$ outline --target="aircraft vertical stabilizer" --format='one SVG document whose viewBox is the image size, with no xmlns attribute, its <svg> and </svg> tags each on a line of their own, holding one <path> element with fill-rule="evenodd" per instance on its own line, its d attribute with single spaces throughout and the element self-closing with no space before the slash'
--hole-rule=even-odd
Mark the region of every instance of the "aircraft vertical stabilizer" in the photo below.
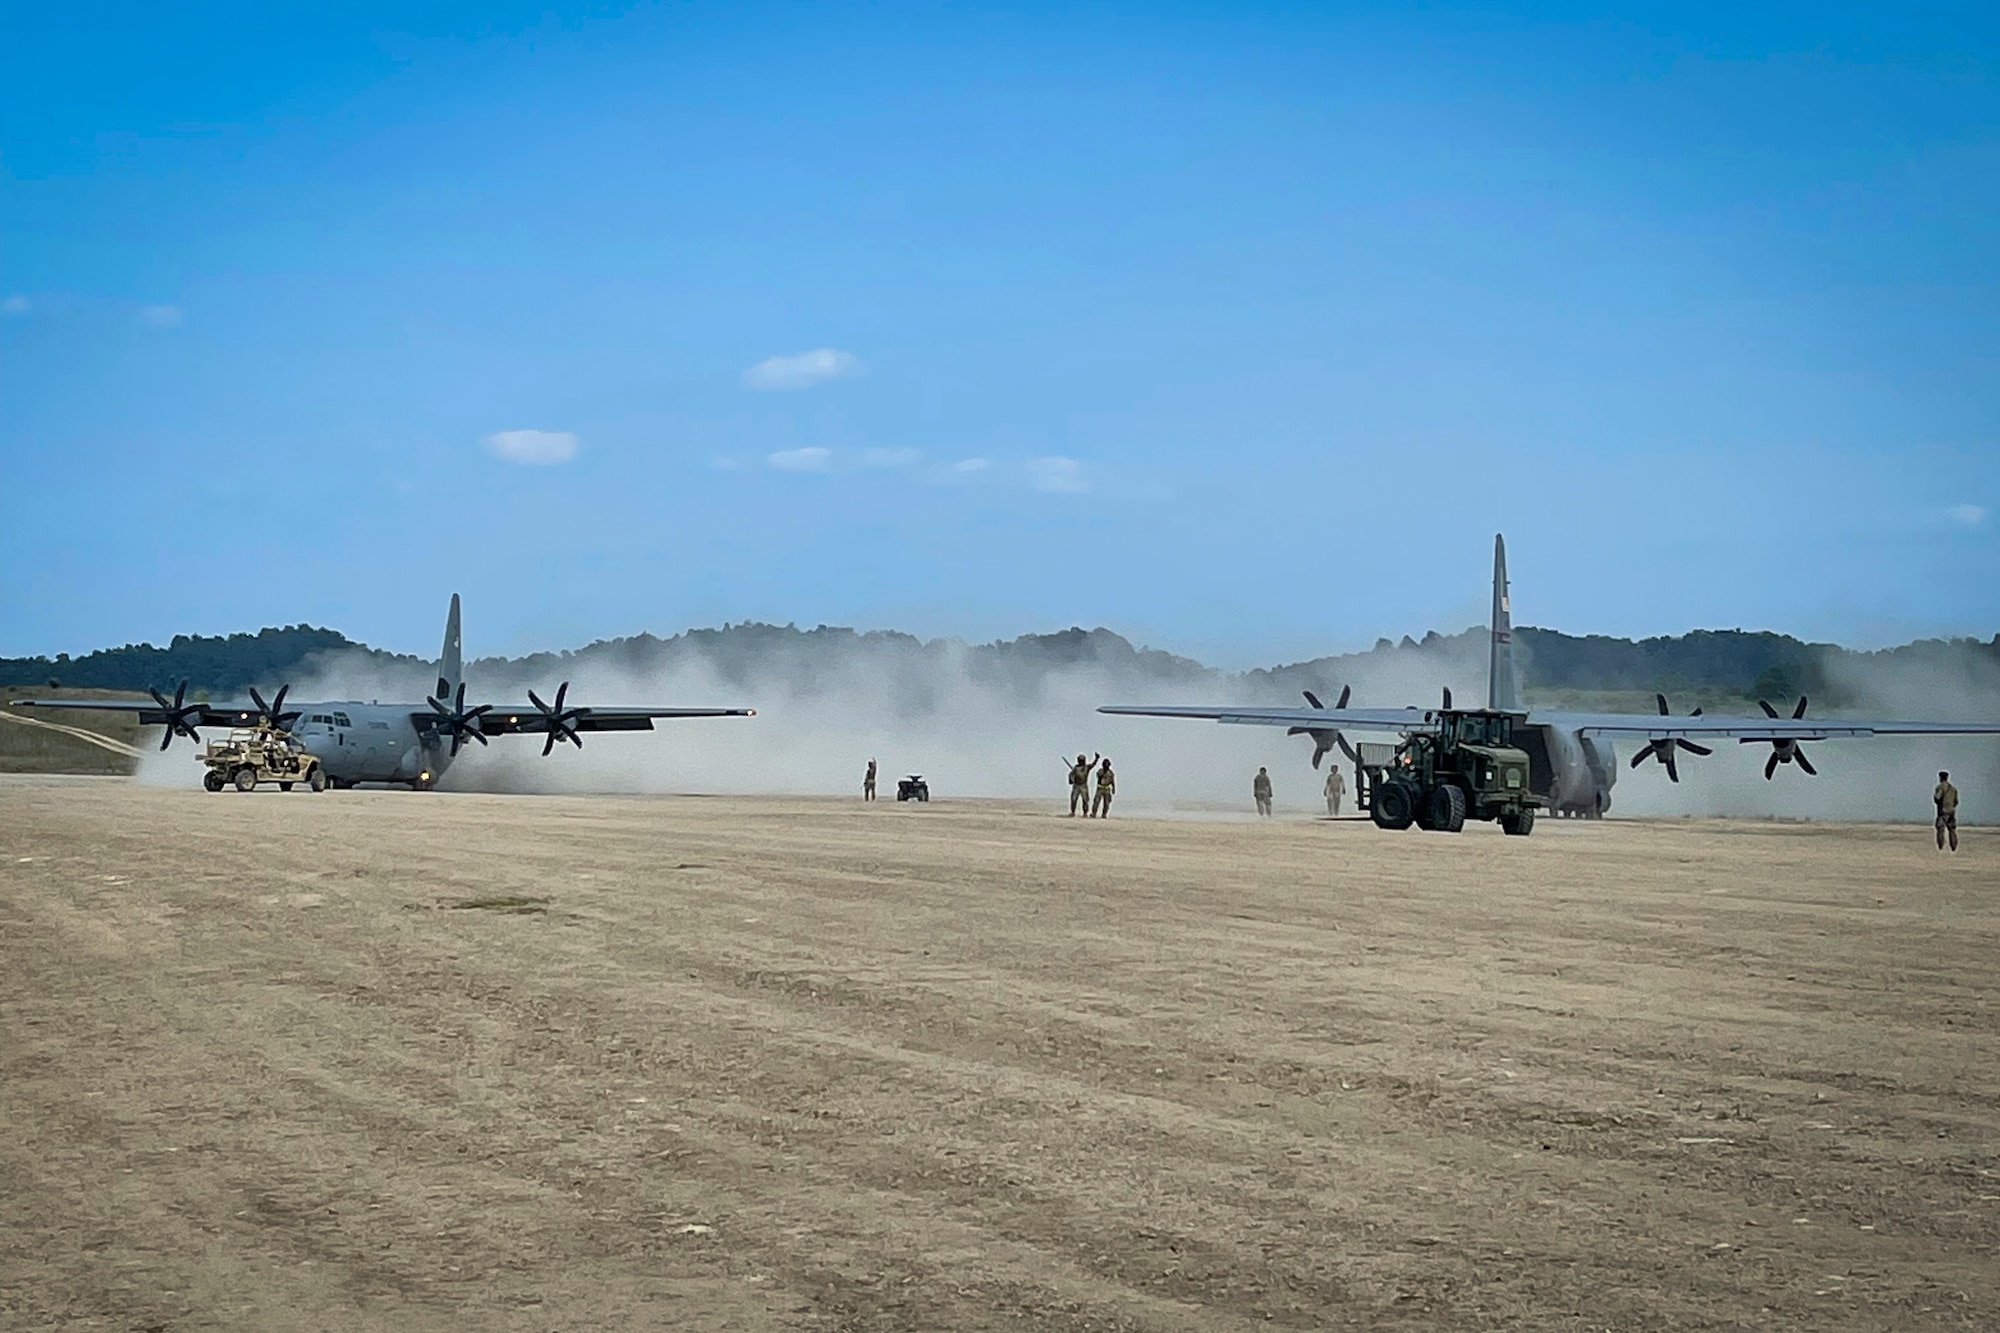
<svg viewBox="0 0 2000 1333">
<path fill-rule="evenodd" d="M 460 597 L 454 592 L 451 599 L 439 665 L 436 698 L 449 699 L 457 689 L 462 680 Z"/>
<path fill-rule="evenodd" d="M 1496 534 L 1495 544 L 1492 607 L 1490 627 L 1489 683 L 1488 708 L 1499 711 L 1522 712 L 1518 679 L 1514 660 L 1510 602 L 1503 535 Z"/>
</svg>

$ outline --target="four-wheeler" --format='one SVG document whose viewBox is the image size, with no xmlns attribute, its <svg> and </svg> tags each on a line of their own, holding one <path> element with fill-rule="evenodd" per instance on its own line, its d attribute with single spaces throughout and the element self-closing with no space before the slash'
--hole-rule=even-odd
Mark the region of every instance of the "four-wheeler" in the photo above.
<svg viewBox="0 0 2000 1333">
<path fill-rule="evenodd" d="M 929 799 L 929 787 L 922 775 L 912 774 L 898 781 L 896 800 L 901 801 L 915 801 L 927 803 Z"/>
<path fill-rule="evenodd" d="M 328 783 L 319 759 L 310 753 L 292 733 L 271 725 L 231 729 L 227 740 L 209 742 L 200 758 L 208 770 L 204 777 L 205 790 L 219 792 L 232 783 L 239 792 L 251 792 L 262 782 L 275 782 L 281 791 L 289 792 L 296 783 L 304 783 L 312 792 L 322 791 Z"/>
<path fill-rule="evenodd" d="M 1379 828 L 1398 830 L 1414 825 L 1427 830 L 1459 833 L 1468 819 L 1497 821 L 1508 835 L 1525 836 L 1532 832 L 1537 808 L 1545 802 L 1530 789 L 1528 754 L 1514 745 L 1513 728 L 1521 716 L 1504 711 L 1444 709 L 1427 714 L 1424 728 L 1411 731 L 1395 748 L 1363 746 L 1357 784 L 1357 801 Z"/>
</svg>

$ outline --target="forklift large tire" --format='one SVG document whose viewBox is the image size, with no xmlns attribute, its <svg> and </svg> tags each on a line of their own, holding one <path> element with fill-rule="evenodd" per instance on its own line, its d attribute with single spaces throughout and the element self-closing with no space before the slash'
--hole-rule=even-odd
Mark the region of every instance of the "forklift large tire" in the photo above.
<svg viewBox="0 0 2000 1333">
<path fill-rule="evenodd" d="M 1532 833 L 1535 822 L 1535 809 L 1531 806 L 1514 813 L 1501 815 L 1499 821 L 1504 833 L 1511 836 L 1527 836 Z"/>
<path fill-rule="evenodd" d="M 1452 783 L 1446 783 L 1433 790 L 1427 804 L 1427 816 L 1426 827 L 1437 831 L 1457 833 L 1462 831 L 1466 816 L 1466 799 L 1463 789 Z"/>
<path fill-rule="evenodd" d="M 213 793 L 221 792 L 226 784 L 223 775 L 217 770 L 211 769 L 204 775 L 203 784 L 206 791 Z"/>
<path fill-rule="evenodd" d="M 247 793 L 253 791 L 257 785 L 257 776 L 254 768 L 246 765 L 237 769 L 234 774 L 234 785 L 239 792 Z"/>
<path fill-rule="evenodd" d="M 1417 800 L 1417 791 L 1408 784 L 1396 779 L 1380 782 L 1373 793 L 1371 816 L 1378 827 L 1391 831 L 1407 829 L 1414 820 Z"/>
<path fill-rule="evenodd" d="M 323 769 L 316 766 L 311 770 L 307 780 L 309 789 L 316 794 L 325 790 L 327 783 Z"/>
</svg>

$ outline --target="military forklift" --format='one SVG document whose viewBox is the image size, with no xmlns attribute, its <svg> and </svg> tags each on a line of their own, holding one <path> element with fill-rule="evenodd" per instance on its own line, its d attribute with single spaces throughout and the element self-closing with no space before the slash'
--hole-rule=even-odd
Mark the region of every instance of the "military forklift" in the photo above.
<svg viewBox="0 0 2000 1333">
<path fill-rule="evenodd" d="M 1544 801 L 1530 789 L 1528 753 L 1514 745 L 1513 729 L 1521 715 L 1502 712 L 1445 708 L 1424 714 L 1424 724 L 1395 746 L 1362 745 L 1358 752 L 1356 799 L 1378 827 L 1395 831 L 1415 826 L 1429 831 L 1461 832 L 1467 819 L 1497 821 L 1507 835 L 1528 836 L 1533 830 L 1537 809 Z"/>
<path fill-rule="evenodd" d="M 209 742 L 200 758 L 208 770 L 204 777 L 204 788 L 213 794 L 232 784 L 239 792 L 253 792 L 260 783 L 273 782 L 284 792 L 290 792 L 295 784 L 303 783 L 313 792 L 323 791 L 328 783 L 319 758 L 306 751 L 303 745 L 292 733 L 261 720 L 258 726 L 232 729 L 227 740 Z"/>
</svg>

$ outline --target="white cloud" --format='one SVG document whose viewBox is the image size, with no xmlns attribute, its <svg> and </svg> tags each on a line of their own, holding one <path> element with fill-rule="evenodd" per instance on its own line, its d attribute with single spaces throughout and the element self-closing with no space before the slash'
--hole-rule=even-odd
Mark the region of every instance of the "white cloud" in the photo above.
<svg viewBox="0 0 2000 1333">
<path fill-rule="evenodd" d="M 1058 456 L 1030 459 L 1027 466 L 1031 482 L 1035 489 L 1052 493 L 1080 493 L 1088 489 L 1088 484 L 1082 473 L 1082 465 L 1076 460 Z"/>
<path fill-rule="evenodd" d="M 982 457 L 975 457 L 962 460 L 952 465 L 951 470 L 956 473 L 967 474 L 975 473 L 987 470 L 991 465 L 990 460 Z"/>
<path fill-rule="evenodd" d="M 1977 527 L 1983 524 L 1989 511 L 1979 505 L 1963 503 L 1946 508 L 1945 515 L 1953 521 L 1966 527 Z"/>
<path fill-rule="evenodd" d="M 514 430 L 495 433 L 485 438 L 485 444 L 498 457 L 513 462 L 531 465 L 550 465 L 569 461 L 576 455 L 579 445 L 578 436 L 573 433 L 532 430 Z"/>
<path fill-rule="evenodd" d="M 761 391 L 781 391 L 802 390 L 827 381 L 860 373 L 860 363 L 853 354 L 830 348 L 822 348 L 792 356 L 781 356 L 768 359 L 744 371 L 742 377 L 744 384 L 751 389 Z"/>
<path fill-rule="evenodd" d="M 137 320 L 145 328 L 156 330 L 165 330 L 179 327 L 183 321 L 183 312 L 177 306 L 156 304 L 142 307 L 137 314 Z"/>
<path fill-rule="evenodd" d="M 28 314 L 32 308 L 29 298 L 21 294 L 12 294 L 0 303 L 0 315 L 11 316 L 19 316 Z"/>
<path fill-rule="evenodd" d="M 871 448 L 864 451 L 861 458 L 862 466 L 874 468 L 896 468 L 914 465 L 921 458 L 918 450 L 907 448 Z"/>
<path fill-rule="evenodd" d="M 768 456 L 767 462 L 774 469 L 787 471 L 810 472 L 825 472 L 831 469 L 831 451 L 822 447 L 813 446 L 775 452 Z"/>
</svg>

